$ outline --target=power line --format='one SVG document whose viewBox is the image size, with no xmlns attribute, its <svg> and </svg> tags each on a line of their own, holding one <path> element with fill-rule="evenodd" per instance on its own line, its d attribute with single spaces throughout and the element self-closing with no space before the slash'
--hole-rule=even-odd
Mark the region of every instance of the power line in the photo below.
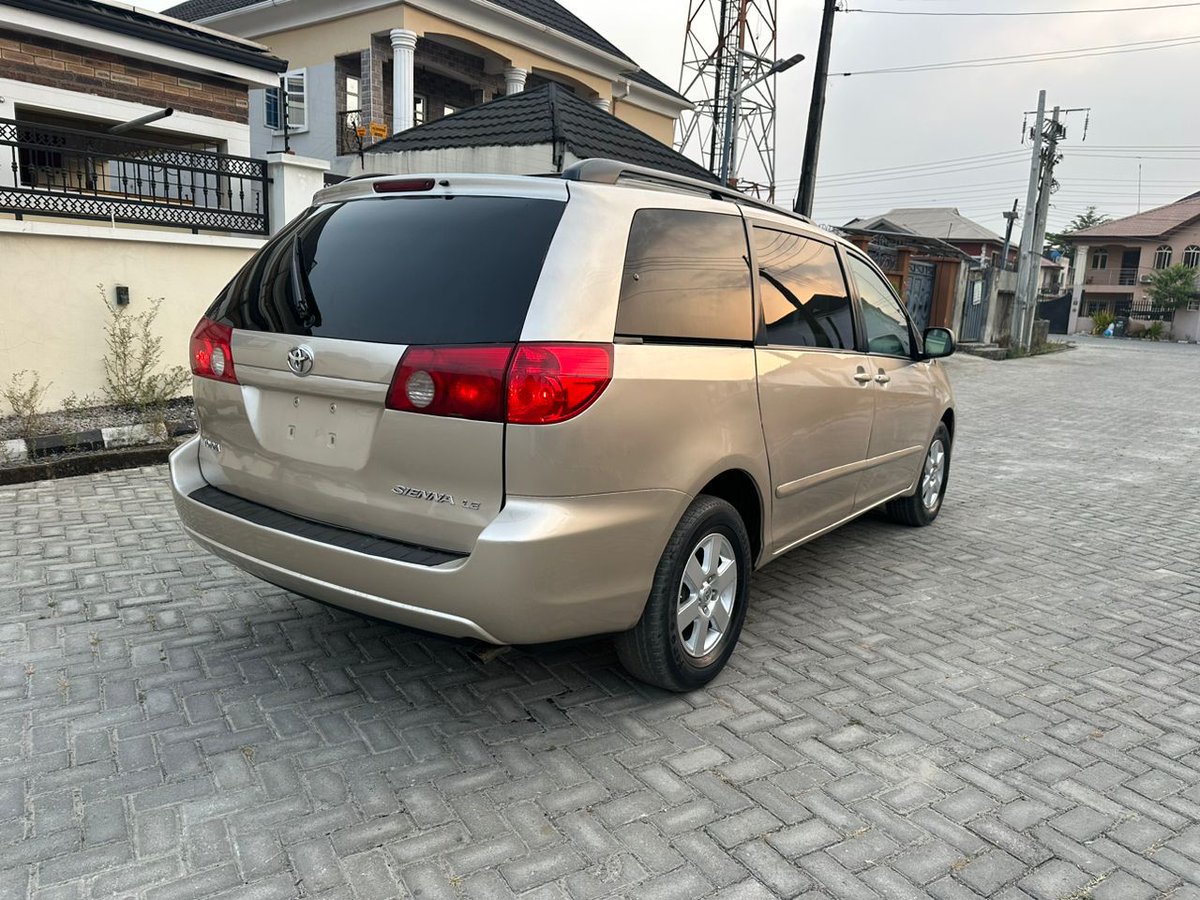
<svg viewBox="0 0 1200 900">
<path fill-rule="evenodd" d="M 1193 0 L 1193 2 L 1185 2 L 1139 6 L 1104 8 L 1070 9 L 1027 11 L 952 11 L 930 10 L 904 10 L 848 8 L 843 12 L 882 15 L 940 17 L 1008 17 L 1074 15 L 1126 12 L 1139 12 L 1159 10 L 1177 9 L 1200 6 L 1200 0 Z"/>
<path fill-rule="evenodd" d="M 945 167 L 960 163 L 975 162 L 1025 154 L 1020 150 L 1010 150 L 985 154 L 911 164 L 873 169 L 827 174 L 819 176 L 824 179 L 836 179 L 868 175 L 907 172 L 914 170 L 936 167 Z"/>
<path fill-rule="evenodd" d="M 1056 61 L 1168 49 L 1200 43 L 1200 34 L 1146 41 L 1082 48 L 1005 56 L 980 58 L 910 66 L 903 66 L 848 72 L 831 73 L 830 77 L 848 77 L 856 75 L 888 74 L 973 68 L 981 68 Z"/>
</svg>

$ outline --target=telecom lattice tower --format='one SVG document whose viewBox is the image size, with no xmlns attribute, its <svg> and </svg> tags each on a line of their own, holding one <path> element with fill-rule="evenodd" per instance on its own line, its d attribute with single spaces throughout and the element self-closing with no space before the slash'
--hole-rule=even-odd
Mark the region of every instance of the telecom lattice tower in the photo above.
<svg viewBox="0 0 1200 900">
<path fill-rule="evenodd" d="M 677 148 L 719 175 L 726 150 L 724 139 L 729 98 L 738 88 L 763 74 L 777 58 L 778 0 L 690 0 L 680 82 L 681 92 L 695 104 L 695 110 L 684 115 L 679 124 Z M 731 180 L 739 189 L 766 199 L 774 199 L 776 167 L 776 80 L 774 75 L 742 94 L 734 157 L 730 165 Z"/>
</svg>

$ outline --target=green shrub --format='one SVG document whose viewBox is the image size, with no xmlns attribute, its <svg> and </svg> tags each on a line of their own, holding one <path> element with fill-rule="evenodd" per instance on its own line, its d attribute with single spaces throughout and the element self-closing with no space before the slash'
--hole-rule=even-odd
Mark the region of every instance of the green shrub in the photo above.
<svg viewBox="0 0 1200 900">
<path fill-rule="evenodd" d="M 1165 331 L 1165 327 L 1162 321 L 1155 320 L 1143 332 L 1144 337 L 1154 341 L 1160 341 Z"/>
<path fill-rule="evenodd" d="M 1093 332 L 1094 335 L 1101 335 L 1115 320 L 1114 314 L 1106 310 L 1101 310 L 1092 314 Z"/>
<path fill-rule="evenodd" d="M 153 333 L 153 328 L 163 300 L 153 300 L 149 310 L 136 315 L 123 308 L 109 305 L 103 287 L 99 285 L 102 299 L 109 314 L 109 320 L 105 327 L 106 352 L 103 359 L 105 381 L 103 392 L 109 402 L 120 407 L 138 409 L 160 417 L 166 403 L 181 394 L 190 377 L 189 371 L 180 365 L 162 370 L 163 339 Z"/>
<path fill-rule="evenodd" d="M 50 384 L 42 385 L 38 373 L 23 370 L 14 374 L 6 385 L 0 389 L 0 395 L 10 407 L 12 415 L 18 419 L 21 436 L 27 439 L 35 438 L 42 433 L 44 416 L 42 405 Z"/>
</svg>

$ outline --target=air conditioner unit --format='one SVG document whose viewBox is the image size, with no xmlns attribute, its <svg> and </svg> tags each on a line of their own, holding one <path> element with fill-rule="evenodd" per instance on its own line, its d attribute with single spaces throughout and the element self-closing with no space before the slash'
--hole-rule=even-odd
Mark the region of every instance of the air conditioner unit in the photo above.
<svg viewBox="0 0 1200 900">
<path fill-rule="evenodd" d="M 1141 284 L 1151 284 L 1153 280 L 1152 275 L 1145 274 L 1141 275 L 1139 280 Z"/>
</svg>

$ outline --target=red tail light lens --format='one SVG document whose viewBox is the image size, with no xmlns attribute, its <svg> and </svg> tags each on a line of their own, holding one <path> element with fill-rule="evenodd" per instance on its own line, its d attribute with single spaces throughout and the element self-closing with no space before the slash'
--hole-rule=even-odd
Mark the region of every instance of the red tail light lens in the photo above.
<svg viewBox="0 0 1200 900">
<path fill-rule="evenodd" d="M 190 357 L 192 373 L 197 376 L 234 384 L 238 383 L 235 371 L 231 345 L 232 329 L 228 326 L 203 317 L 193 331 L 190 342 Z"/>
<path fill-rule="evenodd" d="M 520 344 L 514 355 L 509 369 L 507 392 L 507 422 L 514 424 L 551 424 L 568 420 L 582 413 L 597 399 L 611 381 L 613 346 L 601 344 Z"/>
<path fill-rule="evenodd" d="M 460 347 L 409 347 L 401 360 L 390 387 L 386 404 L 388 409 L 449 417 L 499 422 L 504 420 L 504 391 L 505 375 L 512 352 L 512 346 L 464 346 Z"/>
</svg>

